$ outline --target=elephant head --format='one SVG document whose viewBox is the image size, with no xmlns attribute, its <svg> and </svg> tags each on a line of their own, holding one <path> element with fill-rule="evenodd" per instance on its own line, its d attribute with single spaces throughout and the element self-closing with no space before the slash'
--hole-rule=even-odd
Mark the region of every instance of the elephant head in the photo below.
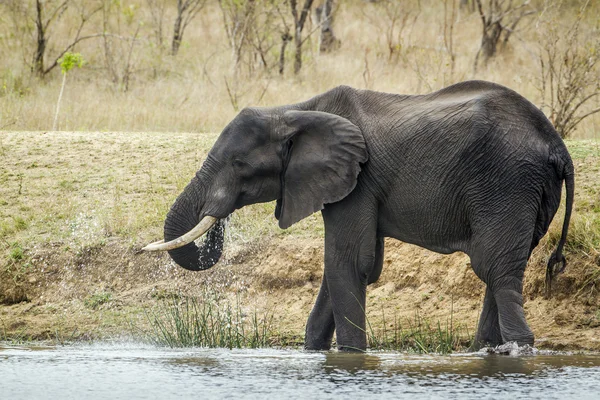
<svg viewBox="0 0 600 400">
<path fill-rule="evenodd" d="M 166 218 L 164 229 L 164 240 L 146 246 L 143 250 L 152 251 L 167 250 L 176 263 L 189 270 L 203 270 L 212 267 L 220 258 L 223 246 L 224 221 L 233 211 L 246 205 L 277 200 L 275 215 L 283 229 L 323 208 L 325 204 L 339 201 L 350 193 L 356 185 L 361 163 L 367 162 L 367 149 L 361 130 L 347 119 L 334 114 L 317 111 L 305 111 L 289 107 L 277 108 L 255 108 L 242 110 L 225 128 L 210 151 L 200 170 L 175 201 Z M 199 247 L 193 242 L 208 230 L 206 241 Z"/>
</svg>

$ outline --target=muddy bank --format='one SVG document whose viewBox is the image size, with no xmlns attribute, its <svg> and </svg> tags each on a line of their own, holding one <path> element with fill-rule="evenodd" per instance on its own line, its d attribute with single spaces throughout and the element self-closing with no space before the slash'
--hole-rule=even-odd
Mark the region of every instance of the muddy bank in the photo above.
<svg viewBox="0 0 600 400">
<path fill-rule="evenodd" d="M 109 240 L 104 244 L 77 251 L 66 249 L 60 243 L 32 249 L 28 255 L 31 266 L 17 284 L 3 270 L 0 274 L 0 316 L 2 335 L 8 338 L 60 340 L 109 338 L 130 333 L 131 322 L 143 322 L 143 310 L 173 293 L 198 294 L 204 287 L 228 293 L 241 293 L 242 305 L 249 310 L 267 311 L 273 314 L 274 326 L 284 335 L 300 338 L 303 334 L 304 324 L 318 292 L 322 273 L 323 252 L 322 239 L 286 237 L 242 246 L 230 246 L 223 260 L 207 272 L 190 272 L 177 267 L 164 255 L 136 254 L 137 246 L 123 247 L 117 240 Z M 369 320 L 376 329 L 382 325 L 384 315 L 388 324 L 395 318 L 400 321 L 409 321 L 417 315 L 431 321 L 447 321 L 452 314 L 453 323 L 474 331 L 484 295 L 484 286 L 471 270 L 468 257 L 462 254 L 445 256 L 389 239 L 386 243 L 385 265 L 380 280 L 368 288 L 367 309 Z M 542 348 L 600 350 L 600 301 L 595 288 L 582 286 L 581 278 L 589 261 L 571 257 L 569 269 L 557 279 L 551 300 L 543 297 L 545 265 L 542 254 L 537 253 L 528 267 L 525 280 L 526 314 L 536 338 L 536 345 Z"/>
</svg>

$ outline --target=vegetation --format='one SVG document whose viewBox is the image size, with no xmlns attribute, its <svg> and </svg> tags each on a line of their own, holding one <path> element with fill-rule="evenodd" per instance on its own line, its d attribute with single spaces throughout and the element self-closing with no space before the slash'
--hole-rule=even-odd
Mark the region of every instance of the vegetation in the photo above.
<svg viewBox="0 0 600 400">
<path fill-rule="evenodd" d="M 600 4 L 595 1 L 421 0 L 338 1 L 321 8 L 322 1 L 258 0 L 59 0 L 8 0 L 0 3 L 0 44 L 3 54 L 11 54 L 0 61 L 0 127 L 21 130 L 45 130 L 54 113 L 53 105 L 61 83 L 58 62 L 67 52 L 85 54 L 90 66 L 69 79 L 72 92 L 61 108 L 62 130 L 219 132 L 242 107 L 278 105 L 300 101 L 340 84 L 399 93 L 425 93 L 465 79 L 487 79 L 516 89 L 545 111 L 565 136 L 596 138 L 600 117 L 595 111 L 600 107 L 597 85 L 599 70 L 597 45 Z"/>
<path fill-rule="evenodd" d="M 552 123 L 563 138 L 569 137 L 583 120 L 600 112 L 599 102 L 594 103 L 600 96 L 600 33 L 598 29 L 590 32 L 583 29 L 581 25 L 590 2 L 586 1 L 581 7 L 574 21 L 569 21 L 566 25 L 557 15 L 545 30 L 546 35 L 542 40 L 542 44 L 539 59 L 541 69 L 539 90 L 542 98 L 542 109 L 547 112 Z"/>
<path fill-rule="evenodd" d="M 185 296 L 198 297 L 197 287 L 202 283 L 226 294 L 232 290 L 232 278 L 213 278 L 231 271 L 242 278 L 254 270 L 244 265 L 237 273 L 231 264 L 265 254 L 264 243 L 276 244 L 289 237 L 294 242 L 312 239 L 320 249 L 324 228 L 319 215 L 315 214 L 286 230 L 280 230 L 273 216 L 274 203 L 259 204 L 244 208 L 233 214 L 227 230 L 225 264 L 206 274 L 190 274 L 169 264 L 166 256 L 157 258 L 134 254 L 141 245 L 160 237 L 164 217 L 174 199 L 202 162 L 217 135 L 172 133 L 44 133 L 17 132 L 1 134 L 5 150 L 0 167 L 0 303 L 11 304 L 26 302 L 49 326 L 40 328 L 6 325 L 7 334 L 39 338 L 70 337 L 77 326 L 77 337 L 95 337 L 97 330 L 113 331 L 140 312 L 140 305 L 148 306 L 163 298 L 173 302 L 171 292 L 151 289 L 157 282 L 187 289 Z M 596 315 L 600 284 L 600 202 L 600 147 L 596 141 L 568 140 L 567 145 L 575 161 L 577 184 L 575 208 L 566 249 L 569 262 L 566 272 L 556 280 L 553 300 L 589 308 L 589 316 Z M 439 312 L 419 311 L 419 316 L 427 316 L 432 322 L 391 309 L 382 316 L 378 305 L 371 305 L 369 336 L 371 348 L 422 348 L 438 352 L 461 348 L 468 342 L 465 326 L 474 331 L 474 321 L 464 320 L 464 309 L 451 323 L 443 316 L 452 312 L 449 304 L 441 303 Z M 533 254 L 526 280 L 526 292 L 529 299 L 541 296 L 546 260 L 560 238 L 563 210 L 559 210 L 548 234 Z M 259 307 L 258 321 L 263 320 L 267 309 L 276 317 L 267 333 L 267 344 L 302 343 L 300 332 L 288 331 L 285 308 Z M 247 303 L 264 295 L 246 294 L 243 298 L 242 310 L 255 310 Z M 322 270 L 318 256 L 311 265 L 299 264 L 298 270 Z M 264 280 L 270 289 L 294 284 L 277 280 Z M 0 319 L 11 320 L 20 314 L 7 308 L 5 315 L 0 306 Z M 475 297 L 469 315 L 476 319 L 481 299 Z M 313 298 L 305 293 L 308 309 L 294 323 L 303 324 Z M 297 280 L 300 289 L 312 279 L 308 273 Z M 436 296 L 424 296 L 421 303 L 437 304 Z M 229 316 L 234 317 L 237 312 L 235 300 L 230 307 Z M 66 289 L 72 301 L 60 305 Z M 255 280 L 249 287 L 260 289 L 261 281 Z M 248 342 L 252 326 L 247 326 L 244 336 Z M 596 324 L 596 318 L 586 319 L 581 324 Z M 407 279 L 400 276 L 392 280 L 399 284 Z M 55 309 L 68 310 L 68 319 Z M 294 285 L 289 293 L 303 293 Z M 103 322 L 95 320 L 96 313 L 101 313 Z M 389 305 L 402 306 L 392 301 L 383 301 Z M 157 281 L 155 277 L 158 272 L 165 275 Z M 45 288 L 56 287 L 54 295 Z M 220 308 L 221 318 L 229 315 Z"/>
<path fill-rule="evenodd" d="M 272 316 L 267 313 L 260 315 L 256 312 L 249 314 L 242 310 L 238 297 L 233 304 L 223 298 L 223 294 L 205 291 L 198 297 L 174 296 L 170 299 L 165 299 L 153 309 L 147 311 L 146 315 L 151 329 L 143 334 L 153 343 L 173 347 L 209 347 L 238 348 L 250 348 L 267 347 L 273 343 L 274 339 L 272 320 Z"/>
<path fill-rule="evenodd" d="M 152 343 L 172 347 L 209 347 L 238 348 L 251 348 L 294 345 L 293 339 L 276 332 L 272 313 L 246 312 L 241 305 L 239 292 L 233 302 L 226 299 L 223 293 L 205 290 L 197 297 L 175 295 L 163 299 L 153 308 L 145 311 L 149 328 L 136 327 L 136 332 Z M 368 335 L 370 350 L 390 350 L 407 352 L 448 354 L 454 351 L 467 349 L 472 343 L 473 338 L 467 329 L 452 324 L 452 317 L 443 325 L 439 321 L 435 325 L 416 314 L 413 320 L 408 320 L 404 328 L 396 316 L 393 324 L 388 328 L 384 317 L 382 330 L 375 332 L 370 325 Z"/>
<path fill-rule="evenodd" d="M 394 321 L 389 329 L 384 317 L 381 329 L 376 332 L 369 326 L 371 330 L 368 334 L 369 348 L 379 350 L 390 350 L 406 352 L 423 353 L 449 354 L 456 351 L 465 351 L 473 344 L 474 336 L 474 329 L 469 330 L 466 326 L 454 325 L 452 311 L 448 321 L 433 323 L 429 320 L 424 319 L 417 313 L 412 320 L 407 320 L 403 326 L 395 315 Z"/>
<path fill-rule="evenodd" d="M 95 293 L 91 295 L 84 300 L 84 305 L 89 308 L 93 309 L 97 309 L 104 304 L 110 302 L 112 299 L 112 293 L 108 292 L 101 292 L 99 293 Z"/>
</svg>

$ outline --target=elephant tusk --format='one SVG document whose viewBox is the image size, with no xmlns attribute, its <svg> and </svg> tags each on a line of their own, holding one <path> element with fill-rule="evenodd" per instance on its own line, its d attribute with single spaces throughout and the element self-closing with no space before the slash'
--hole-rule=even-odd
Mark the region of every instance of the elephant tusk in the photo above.
<svg viewBox="0 0 600 400">
<path fill-rule="evenodd" d="M 168 242 L 164 243 L 164 240 L 158 241 L 150 244 L 141 249 L 143 251 L 164 251 L 176 249 L 184 246 L 192 242 L 203 235 L 206 232 L 214 225 L 217 220 L 217 218 L 210 216 L 205 216 L 192 230 L 181 236 Z"/>
</svg>

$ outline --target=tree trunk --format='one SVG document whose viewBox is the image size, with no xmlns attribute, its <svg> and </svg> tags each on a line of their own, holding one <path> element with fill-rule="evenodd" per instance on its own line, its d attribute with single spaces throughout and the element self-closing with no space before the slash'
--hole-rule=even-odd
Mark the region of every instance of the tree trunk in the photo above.
<svg viewBox="0 0 600 400">
<path fill-rule="evenodd" d="M 298 74 L 300 72 L 302 65 L 302 48 L 301 31 L 297 25 L 296 27 L 294 39 L 295 41 L 295 49 L 294 70 L 294 74 Z"/>
<path fill-rule="evenodd" d="M 317 21 L 321 26 L 320 42 L 319 51 L 325 53 L 333 51 L 338 49 L 340 45 L 340 40 L 336 38 L 332 28 L 333 22 L 333 0 L 325 0 L 324 4 L 316 8 Z"/>
<path fill-rule="evenodd" d="M 494 57 L 497 51 L 497 46 L 499 42 L 503 29 L 500 23 L 496 22 L 483 32 L 481 47 L 483 54 L 483 58 L 484 64 L 487 64 L 490 58 Z"/>
<path fill-rule="evenodd" d="M 472 0 L 460 0 L 459 6 L 461 10 L 466 10 L 469 12 L 474 12 L 475 10 L 475 2 Z"/>
<path fill-rule="evenodd" d="M 279 60 L 279 74 L 282 75 L 284 74 L 285 62 L 285 50 L 287 46 L 287 45 L 292 38 L 288 31 L 287 31 L 281 36 L 282 42 Z"/>
<path fill-rule="evenodd" d="M 174 26 L 174 30 L 172 44 L 171 54 L 176 57 L 181 43 L 182 35 L 182 23 L 183 15 L 182 0 L 178 0 L 178 5 L 177 16 L 175 20 Z"/>
<path fill-rule="evenodd" d="M 45 34 L 43 19 L 43 7 L 40 0 L 36 0 L 36 19 L 37 45 L 36 50 L 34 54 L 33 67 L 32 65 L 33 70 L 38 76 L 42 77 L 44 73 L 44 57 L 47 41 Z"/>
<path fill-rule="evenodd" d="M 302 9 L 300 16 L 298 16 L 297 7 L 297 0 L 290 0 L 290 5 L 292 10 L 292 14 L 294 18 L 294 22 L 295 28 L 294 32 L 295 52 L 294 73 L 298 74 L 301 69 L 302 65 L 302 46 L 303 42 L 302 37 L 302 31 L 308 14 L 314 0 L 306 0 Z"/>
</svg>

